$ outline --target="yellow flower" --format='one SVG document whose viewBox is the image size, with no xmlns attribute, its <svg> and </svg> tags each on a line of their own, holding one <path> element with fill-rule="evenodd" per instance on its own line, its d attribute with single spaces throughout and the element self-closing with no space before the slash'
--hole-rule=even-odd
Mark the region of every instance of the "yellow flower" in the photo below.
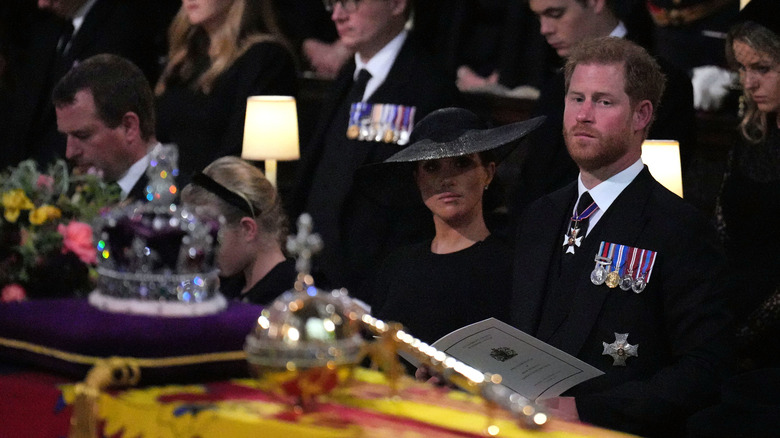
<svg viewBox="0 0 780 438">
<path fill-rule="evenodd" d="M 59 208 L 49 205 L 44 205 L 34 210 L 33 209 L 29 216 L 30 223 L 34 225 L 40 225 L 47 221 L 51 219 L 55 219 L 60 218 L 62 214 Z"/>
<path fill-rule="evenodd" d="M 4 208 L 4 216 L 7 221 L 14 224 L 17 220 L 21 210 L 29 210 L 34 208 L 32 201 L 28 198 L 22 189 L 16 189 L 3 193 L 2 200 L 2 204 Z"/>
</svg>

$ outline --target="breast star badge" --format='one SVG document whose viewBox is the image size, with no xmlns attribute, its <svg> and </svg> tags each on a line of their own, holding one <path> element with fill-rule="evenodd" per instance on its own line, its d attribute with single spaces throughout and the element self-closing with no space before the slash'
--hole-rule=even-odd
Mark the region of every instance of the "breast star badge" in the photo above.
<svg viewBox="0 0 780 438">
<path fill-rule="evenodd" d="M 604 349 L 602 354 L 611 356 L 613 359 L 613 366 L 626 366 L 626 361 L 629 356 L 638 357 L 638 345 L 632 345 L 627 342 L 628 333 L 624 334 L 615 333 L 616 340 L 610 344 L 602 341 Z"/>
</svg>

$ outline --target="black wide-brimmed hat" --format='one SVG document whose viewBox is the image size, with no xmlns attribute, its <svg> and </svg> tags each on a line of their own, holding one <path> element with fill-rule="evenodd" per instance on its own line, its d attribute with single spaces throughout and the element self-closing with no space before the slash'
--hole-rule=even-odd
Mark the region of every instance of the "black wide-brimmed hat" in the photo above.
<svg viewBox="0 0 780 438">
<path fill-rule="evenodd" d="M 419 192 L 412 179 L 412 170 L 416 162 L 427 160 L 461 156 L 491 151 L 491 161 L 498 163 L 517 147 L 520 141 L 544 122 L 544 116 L 491 128 L 473 112 L 460 108 L 445 108 L 430 113 L 415 125 L 410 137 L 410 145 L 382 162 L 368 165 L 359 168 L 356 174 L 356 184 L 366 195 L 384 204 L 402 205 L 420 201 Z"/>
<path fill-rule="evenodd" d="M 772 31 L 780 38 L 780 0 L 751 0 L 740 12 L 738 18 L 738 22 L 751 21 L 763 26 Z"/>
</svg>

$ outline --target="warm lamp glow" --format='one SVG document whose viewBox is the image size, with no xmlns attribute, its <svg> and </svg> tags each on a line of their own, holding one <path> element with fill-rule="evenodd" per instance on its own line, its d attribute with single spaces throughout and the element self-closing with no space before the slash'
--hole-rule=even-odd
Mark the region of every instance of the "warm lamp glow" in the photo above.
<svg viewBox="0 0 780 438">
<path fill-rule="evenodd" d="M 683 193 L 680 158 L 679 142 L 672 140 L 646 140 L 642 146 L 642 162 L 648 166 L 650 172 L 655 179 L 665 187 L 682 198 Z"/>
<path fill-rule="evenodd" d="M 247 105 L 244 129 L 243 146 L 241 157 L 250 160 L 265 160 L 265 176 L 272 184 L 276 185 L 276 160 L 295 160 L 300 157 L 296 103 L 294 98 L 289 96 L 250 96 L 247 100 Z"/>
</svg>

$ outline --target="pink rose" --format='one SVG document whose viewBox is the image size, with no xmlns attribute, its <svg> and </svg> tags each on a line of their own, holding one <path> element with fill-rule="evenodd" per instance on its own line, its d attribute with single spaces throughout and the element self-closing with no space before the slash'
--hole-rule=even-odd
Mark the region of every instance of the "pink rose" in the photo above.
<svg viewBox="0 0 780 438">
<path fill-rule="evenodd" d="M 18 284 L 13 283 L 5 286 L 0 294 L 0 302 L 7 303 L 18 301 L 23 301 L 26 297 L 26 293 L 23 287 Z"/>
<path fill-rule="evenodd" d="M 93 244 L 93 235 L 91 227 L 83 222 L 71 221 L 67 226 L 59 224 L 57 230 L 63 237 L 63 253 L 72 252 L 77 255 L 82 262 L 90 264 L 95 264 L 97 260 L 96 248 Z"/>
<path fill-rule="evenodd" d="M 54 180 L 52 176 L 41 174 L 38 178 L 36 184 L 39 189 L 43 189 L 44 188 L 50 191 L 53 189 Z"/>
</svg>

